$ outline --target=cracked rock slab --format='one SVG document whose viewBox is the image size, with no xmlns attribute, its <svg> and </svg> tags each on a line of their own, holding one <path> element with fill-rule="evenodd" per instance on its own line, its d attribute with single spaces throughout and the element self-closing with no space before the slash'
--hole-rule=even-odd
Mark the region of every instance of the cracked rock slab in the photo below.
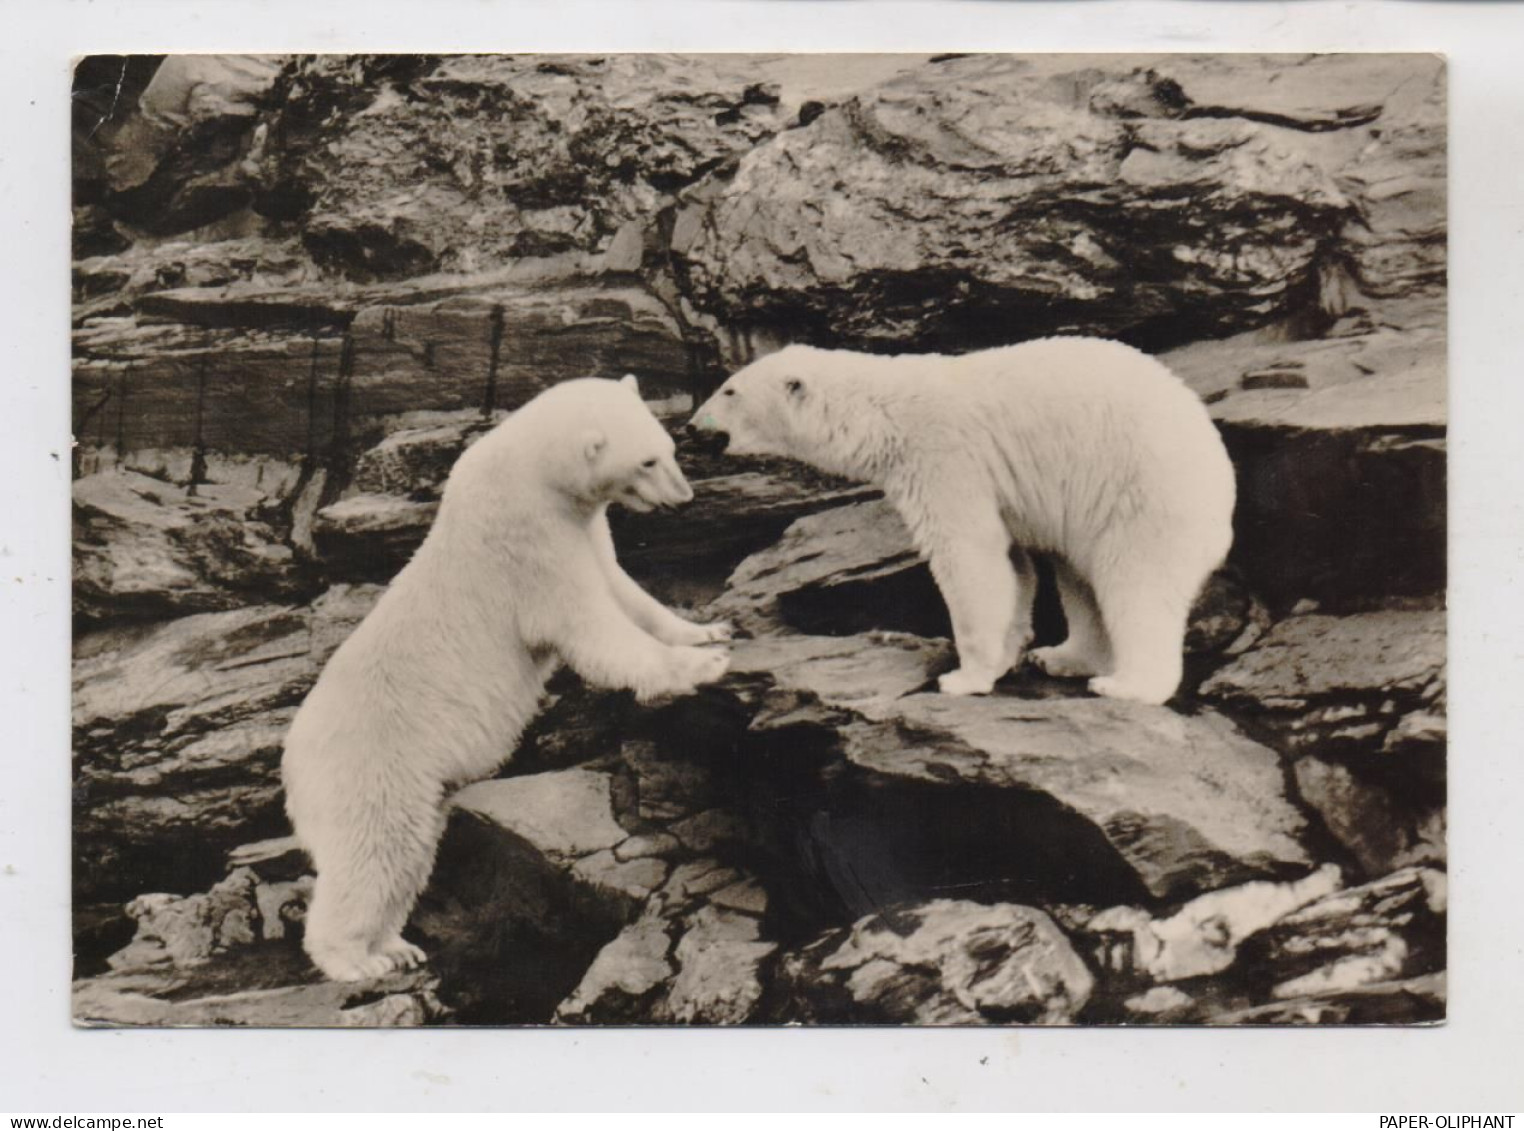
<svg viewBox="0 0 1524 1131">
<path fill-rule="evenodd" d="M 453 794 L 452 805 L 476 814 L 520 836 L 551 857 L 575 859 L 612 849 L 627 839 L 629 833 L 615 820 L 609 775 L 581 768 L 478 782 Z M 614 854 L 609 850 L 608 860 L 614 863 Z"/>
<path fill-rule="evenodd" d="M 1305 820 L 1285 799 L 1283 772 L 1276 753 L 1242 734 L 1230 720 L 1208 711 L 1188 716 L 1163 708 L 1086 697 L 1030 699 L 1008 694 L 962 698 L 919 691 L 927 682 L 926 664 L 937 646 L 914 638 L 867 636 L 832 638 L 782 636 L 736 644 L 731 672 L 763 677 L 769 686 L 759 697 L 763 708 L 752 727 L 815 725 L 837 731 L 848 763 L 886 783 L 912 783 L 933 793 L 959 786 L 1047 797 L 1102 837 L 1144 890 L 1157 899 L 1178 898 L 1311 863 L 1301 840 Z"/>
<path fill-rule="evenodd" d="M 1273 708 L 1300 709 L 1324 699 L 1354 696 L 1403 696 L 1422 699 L 1442 684 L 1445 659 L 1445 614 L 1438 610 L 1391 610 L 1344 616 L 1309 615 L 1292 617 L 1277 624 L 1250 650 L 1214 674 L 1201 689 L 1202 696 L 1227 703 L 1267 705 Z"/>
<path fill-rule="evenodd" d="M 96 622 L 152 618 L 240 608 L 256 594 L 264 600 L 294 597 L 303 589 L 293 551 L 263 513 L 274 501 L 257 489 L 227 484 L 202 484 L 195 491 L 133 471 L 110 470 L 76 480 L 73 485 L 74 533 L 73 607 L 75 615 Z"/>
<path fill-rule="evenodd" d="M 684 1024 L 738 1024 L 751 1019 L 763 995 L 762 965 L 777 951 L 777 943 L 761 941 L 756 919 L 713 905 L 695 912 L 673 953 L 678 970 L 657 1013 L 662 1018 Z"/>
</svg>

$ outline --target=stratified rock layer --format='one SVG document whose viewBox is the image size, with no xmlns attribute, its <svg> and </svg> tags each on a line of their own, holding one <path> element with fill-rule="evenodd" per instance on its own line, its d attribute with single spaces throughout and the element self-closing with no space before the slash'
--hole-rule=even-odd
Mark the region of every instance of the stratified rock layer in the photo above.
<svg viewBox="0 0 1524 1131">
<path fill-rule="evenodd" d="M 87 636 L 76 653 L 74 668 L 74 885 L 78 897 L 129 896 L 155 887 L 155 876 L 165 872 L 192 886 L 218 874 L 218 851 L 279 830 L 283 823 L 278 768 L 284 736 L 295 710 L 329 656 L 379 596 L 379 589 L 346 586 L 335 589 L 308 608 L 262 605 L 177 619 L 152 627 L 110 629 Z"/>
<path fill-rule="evenodd" d="M 1442 270 L 1444 237 L 1434 194 L 1443 185 L 1442 64 L 1398 56 L 1363 64 L 1346 57 L 1258 60 L 1225 82 L 1223 61 L 1193 58 L 967 56 L 933 62 L 827 109 L 808 125 L 758 145 L 725 174 L 689 192 L 672 239 L 690 301 L 726 325 L 766 326 L 822 344 L 956 350 L 1069 331 L 1150 341 L 1216 336 L 1315 306 L 1342 241 L 1352 237 L 1361 272 L 1389 293 L 1432 282 Z M 1377 251 L 1362 222 L 1403 236 Z M 1396 183 L 1393 165 L 1405 163 L 1410 180 Z"/>
</svg>

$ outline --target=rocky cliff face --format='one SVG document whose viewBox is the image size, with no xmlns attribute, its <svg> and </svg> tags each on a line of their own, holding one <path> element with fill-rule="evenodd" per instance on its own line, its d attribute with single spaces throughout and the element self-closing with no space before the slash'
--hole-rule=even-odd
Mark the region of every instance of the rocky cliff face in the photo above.
<svg viewBox="0 0 1524 1131">
<path fill-rule="evenodd" d="M 406 57 L 88 61 L 77 76 L 97 119 L 76 122 L 75 812 L 76 1017 L 91 1024 L 1364 1022 L 1430 1020 L 1444 1015 L 1444 73 L 1431 57 L 976 57 L 843 61 L 836 70 L 789 57 Z M 931 689 L 952 660 L 944 607 L 896 516 L 873 492 L 782 464 L 725 460 L 679 445 L 697 497 L 677 515 L 617 516 L 621 559 L 662 599 L 742 626 L 724 685 L 654 709 L 563 676 L 502 777 L 463 790 L 411 931 L 432 955 L 428 971 L 356 988 L 317 983 L 296 947 L 310 879 L 284 834 L 277 768 L 283 729 L 323 663 L 426 533 L 452 460 L 494 419 L 560 379 L 636 372 L 658 412 L 677 417 L 728 368 L 786 339 L 874 350 L 963 350 L 1055 332 L 1107 333 L 1153 348 L 1210 404 L 1240 477 L 1235 551 L 1193 612 L 1186 687 L 1172 709 L 1128 708 L 1024 671 L 981 700 L 948 700 Z M 1061 634 L 1061 615 L 1044 593 L 1038 633 Z M 121 73 L 126 99 L 100 94 Z"/>
</svg>

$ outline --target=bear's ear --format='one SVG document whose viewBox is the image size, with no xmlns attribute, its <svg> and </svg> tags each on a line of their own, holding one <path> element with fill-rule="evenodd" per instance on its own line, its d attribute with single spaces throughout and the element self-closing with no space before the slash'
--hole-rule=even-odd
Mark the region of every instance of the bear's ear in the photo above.
<svg viewBox="0 0 1524 1131">
<path fill-rule="evenodd" d="M 805 394 L 805 388 L 804 384 L 800 379 L 794 378 L 790 378 L 785 383 L 785 389 L 789 397 L 796 400 L 802 399 Z"/>
<path fill-rule="evenodd" d="M 607 446 L 607 437 L 600 431 L 596 429 L 587 429 L 582 436 L 582 447 L 586 461 L 591 465 Z"/>
<path fill-rule="evenodd" d="M 618 381 L 621 385 L 629 389 L 638 395 L 640 392 L 637 379 L 634 374 L 627 374 Z"/>
</svg>

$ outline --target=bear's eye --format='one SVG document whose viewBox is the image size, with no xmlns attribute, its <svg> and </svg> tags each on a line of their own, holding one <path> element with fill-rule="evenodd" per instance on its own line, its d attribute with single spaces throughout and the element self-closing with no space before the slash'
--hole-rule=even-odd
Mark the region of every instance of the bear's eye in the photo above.
<svg viewBox="0 0 1524 1131">
<path fill-rule="evenodd" d="M 732 397 L 736 395 L 736 392 L 734 388 L 727 388 L 723 390 L 723 395 L 728 397 Z"/>
<path fill-rule="evenodd" d="M 657 458 L 652 458 L 645 461 L 641 464 L 641 467 L 647 469 L 652 469 L 656 467 L 658 462 Z"/>
</svg>

